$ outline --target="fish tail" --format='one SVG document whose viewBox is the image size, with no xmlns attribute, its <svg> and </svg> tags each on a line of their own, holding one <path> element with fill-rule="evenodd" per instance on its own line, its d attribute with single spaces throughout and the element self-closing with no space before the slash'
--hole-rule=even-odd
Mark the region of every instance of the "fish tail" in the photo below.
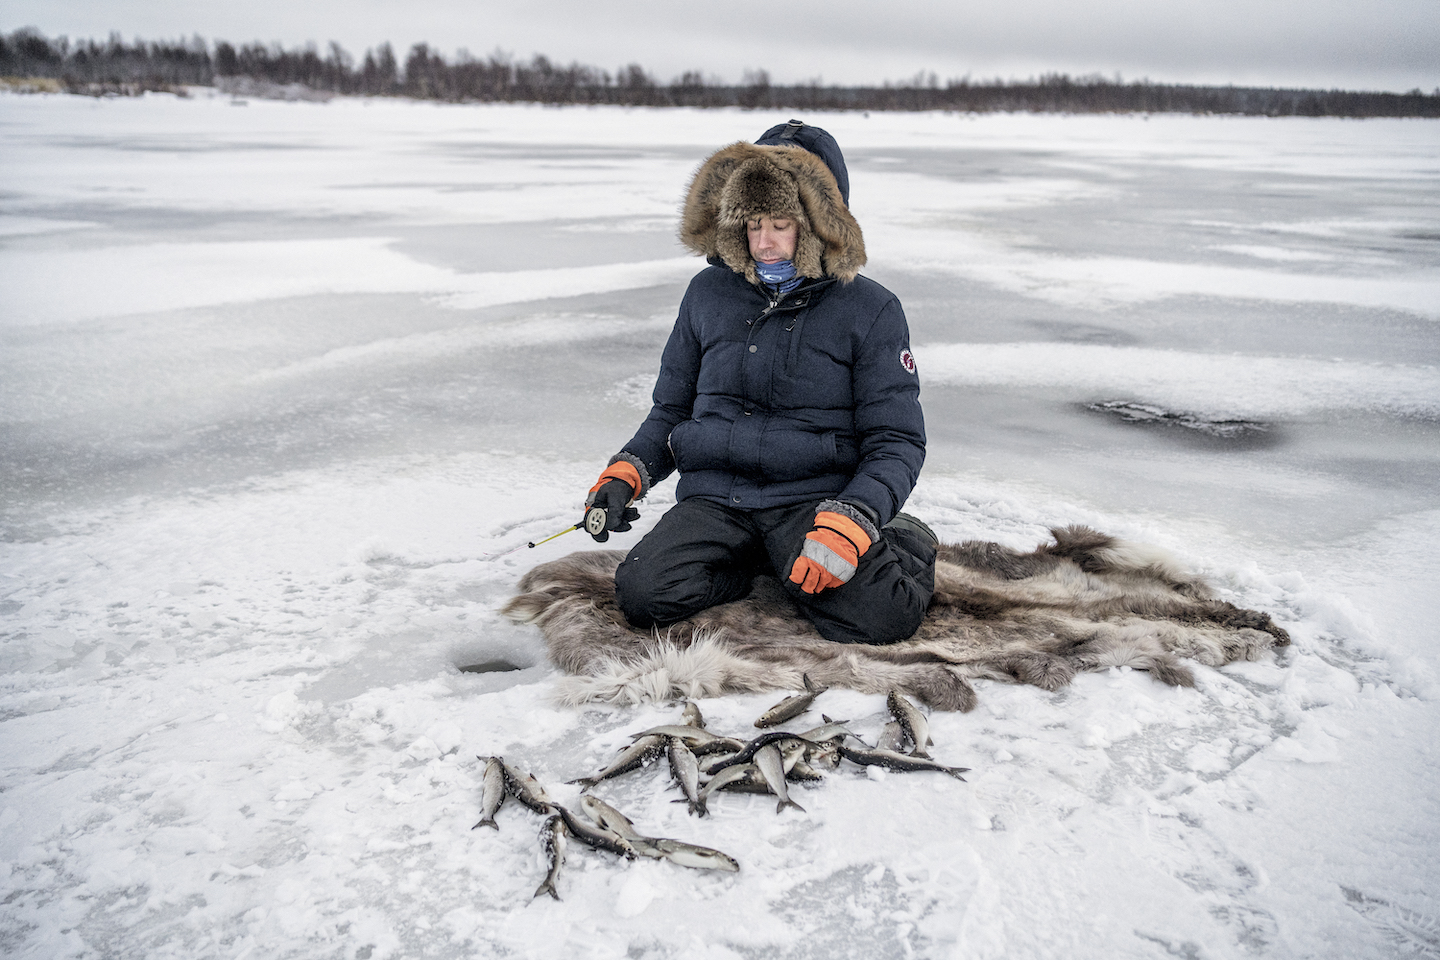
<svg viewBox="0 0 1440 960">
<path fill-rule="evenodd" d="M 474 830 L 481 826 L 490 826 L 498 831 L 499 827 L 494 818 L 487 818 L 479 821 L 470 829 Z"/>
<path fill-rule="evenodd" d="M 707 801 L 703 799 L 698 799 L 690 802 L 689 807 L 689 813 L 703 818 L 708 815 Z"/>
<path fill-rule="evenodd" d="M 635 852 L 643 856 L 654 859 L 661 859 L 665 855 L 656 846 L 652 838 L 635 837 L 628 840 Z"/>
<path fill-rule="evenodd" d="M 916 746 L 916 748 L 911 751 L 911 756 L 924 759 L 934 759 L 923 746 Z"/>
<path fill-rule="evenodd" d="M 583 791 L 589 790 L 599 782 L 599 778 L 587 777 L 567 781 L 568 785 L 580 785 Z"/>
<path fill-rule="evenodd" d="M 807 812 L 804 808 L 795 801 L 787 799 L 782 799 L 777 804 L 777 814 L 782 812 L 786 807 L 791 807 L 803 813 Z"/>
<path fill-rule="evenodd" d="M 552 880 L 548 879 L 538 887 L 533 895 L 532 900 L 539 897 L 543 894 L 548 894 L 557 901 L 561 899 L 558 895 Z"/>
</svg>

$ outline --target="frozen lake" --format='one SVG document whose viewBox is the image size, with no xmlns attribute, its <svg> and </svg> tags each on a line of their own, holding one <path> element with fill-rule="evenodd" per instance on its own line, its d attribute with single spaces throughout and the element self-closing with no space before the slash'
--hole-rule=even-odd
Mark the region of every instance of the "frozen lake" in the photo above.
<svg viewBox="0 0 1440 960">
<path fill-rule="evenodd" d="M 559 903 L 535 901 L 538 817 L 507 805 L 499 833 L 475 832 L 481 754 L 505 753 L 563 796 L 633 730 L 674 717 L 674 708 L 556 707 L 539 634 L 495 614 L 529 565 L 593 545 L 579 533 L 493 561 L 484 557 L 569 525 L 596 473 L 643 418 L 660 351 L 696 261 L 673 238 L 682 190 L 705 155 L 787 118 L 767 114 L 336 101 L 324 105 L 159 96 L 111 100 L 0 94 L 0 952 L 19 957 L 870 957 L 1440 957 L 1439 617 L 1440 455 L 1440 123 L 1101 116 L 812 115 L 844 148 L 873 276 L 900 296 L 910 321 L 930 439 L 928 464 L 909 506 L 947 540 L 980 538 L 1028 548 L 1069 522 L 1163 545 L 1213 577 L 1227 599 L 1271 613 L 1296 639 L 1274 660 L 1198 672 L 1197 690 L 1172 690 L 1129 670 L 1084 677 L 1062 693 L 982 683 L 976 712 L 931 717 L 938 759 L 974 768 L 969 782 L 838 774 L 780 818 L 764 798 L 730 798 L 703 822 L 659 796 L 660 774 L 643 773 L 606 796 L 636 819 L 737 856 L 741 874 L 716 876 L 659 863 L 613 864 L 573 845 Z M 743 728 L 778 696 L 706 701 L 711 727 Z M 884 700 L 836 691 L 825 710 L 879 728 Z M 673 480 L 655 491 L 642 528 L 673 502 Z M 457 670 L 495 659 L 525 668 L 500 674 Z"/>
</svg>

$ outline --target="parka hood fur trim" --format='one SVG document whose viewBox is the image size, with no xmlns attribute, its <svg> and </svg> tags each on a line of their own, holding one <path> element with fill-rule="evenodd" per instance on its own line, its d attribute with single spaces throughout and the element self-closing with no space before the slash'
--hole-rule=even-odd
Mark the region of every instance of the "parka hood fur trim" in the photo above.
<svg viewBox="0 0 1440 960">
<path fill-rule="evenodd" d="M 688 248 L 705 257 L 718 257 L 731 269 L 753 283 L 759 283 L 746 236 L 746 221 L 764 216 L 794 220 L 798 227 L 794 262 L 798 275 L 818 279 L 831 275 L 845 284 L 854 279 L 867 261 L 861 228 L 849 211 L 831 171 L 819 157 L 800 146 L 757 145 L 741 141 L 717 151 L 702 164 L 692 180 L 683 208 L 680 239 Z"/>
</svg>

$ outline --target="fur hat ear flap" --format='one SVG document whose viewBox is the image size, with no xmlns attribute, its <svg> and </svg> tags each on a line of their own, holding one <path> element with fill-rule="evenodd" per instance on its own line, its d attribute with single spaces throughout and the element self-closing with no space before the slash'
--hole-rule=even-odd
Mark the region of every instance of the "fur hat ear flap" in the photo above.
<svg viewBox="0 0 1440 960">
<path fill-rule="evenodd" d="M 842 198 L 833 176 L 821 160 L 802 148 L 774 148 L 786 150 L 795 164 L 795 178 L 801 207 L 809 214 L 810 228 L 823 244 L 824 273 L 845 282 L 853 280 L 867 260 L 861 228 Z"/>
<path fill-rule="evenodd" d="M 693 178 L 683 206 L 680 234 L 681 241 L 686 247 L 707 258 L 721 255 L 718 245 L 718 233 L 721 195 L 732 173 L 749 155 L 750 143 L 738 142 L 718 151 L 703 163 Z"/>
</svg>

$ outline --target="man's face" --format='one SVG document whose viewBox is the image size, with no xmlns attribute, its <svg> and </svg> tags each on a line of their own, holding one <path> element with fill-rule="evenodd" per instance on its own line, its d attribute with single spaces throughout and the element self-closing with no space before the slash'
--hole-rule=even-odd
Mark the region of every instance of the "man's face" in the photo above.
<svg viewBox="0 0 1440 960">
<path fill-rule="evenodd" d="M 795 251 L 797 234 L 797 224 L 792 220 L 764 217 L 747 222 L 747 237 L 752 258 L 758 261 L 770 263 L 792 259 Z"/>
</svg>

